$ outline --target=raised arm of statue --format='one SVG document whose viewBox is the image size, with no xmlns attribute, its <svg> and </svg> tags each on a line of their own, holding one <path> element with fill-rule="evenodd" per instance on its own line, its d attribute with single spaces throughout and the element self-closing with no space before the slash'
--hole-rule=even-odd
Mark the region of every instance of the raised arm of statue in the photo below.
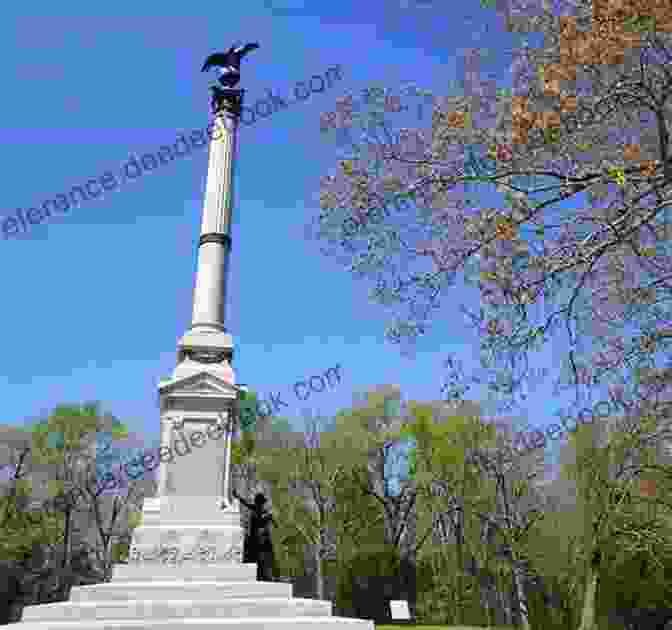
<svg viewBox="0 0 672 630">
<path fill-rule="evenodd" d="M 244 506 L 251 510 L 255 510 L 255 505 L 251 503 L 249 503 L 238 494 L 236 490 L 233 490 L 233 494 L 234 498 L 238 499 Z"/>
</svg>

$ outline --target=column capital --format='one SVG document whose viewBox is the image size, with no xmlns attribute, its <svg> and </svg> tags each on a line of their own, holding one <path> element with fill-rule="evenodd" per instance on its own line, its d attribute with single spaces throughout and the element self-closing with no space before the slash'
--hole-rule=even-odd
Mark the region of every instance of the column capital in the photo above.
<svg viewBox="0 0 672 630">
<path fill-rule="evenodd" d="M 216 85 L 211 85 L 210 88 L 212 90 L 211 107 L 213 112 L 216 116 L 229 114 L 236 118 L 240 117 L 245 90 L 238 88 L 221 88 Z"/>
</svg>

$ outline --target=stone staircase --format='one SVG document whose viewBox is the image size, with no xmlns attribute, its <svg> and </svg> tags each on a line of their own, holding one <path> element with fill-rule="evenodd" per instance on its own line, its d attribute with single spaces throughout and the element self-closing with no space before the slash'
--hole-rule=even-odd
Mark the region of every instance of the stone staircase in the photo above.
<svg viewBox="0 0 672 630">
<path fill-rule="evenodd" d="M 332 617 L 332 602 L 292 597 L 292 584 L 256 581 L 256 564 L 241 563 L 243 532 L 237 503 L 224 510 L 220 509 L 221 497 L 180 497 L 149 498 L 144 500 L 142 523 L 134 530 L 129 564 L 115 564 L 111 582 L 71 588 L 70 601 L 26 607 L 16 630 L 71 630 L 152 629 L 171 630 L 190 626 L 196 628 L 237 628 L 247 630 L 325 630 L 325 624 L 330 629 L 374 630 L 373 621 Z M 180 549 L 179 560 L 169 561 L 157 557 L 155 552 L 165 544 Z"/>
<path fill-rule="evenodd" d="M 115 565 L 112 582 L 72 588 L 70 601 L 26 607 L 16 630 L 152 629 L 171 630 L 190 626 L 196 628 L 237 628 L 247 630 L 321 630 L 330 629 L 374 630 L 373 621 L 333 617 L 331 602 L 292 597 L 292 584 L 256 581 L 256 564 L 204 563 L 193 561 L 176 565 L 139 564 Z"/>
</svg>

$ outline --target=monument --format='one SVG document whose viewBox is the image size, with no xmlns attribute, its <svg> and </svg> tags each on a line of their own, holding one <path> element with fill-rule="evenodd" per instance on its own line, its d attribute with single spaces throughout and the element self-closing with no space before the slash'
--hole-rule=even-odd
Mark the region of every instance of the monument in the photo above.
<svg viewBox="0 0 672 630">
<path fill-rule="evenodd" d="M 201 70 L 219 67 L 222 87 L 212 85 L 213 132 L 209 150 L 208 176 L 201 229 L 191 326 L 178 342 L 177 365 L 171 378 L 159 382 L 161 438 L 158 496 L 144 500 L 141 524 L 134 530 L 129 563 L 115 565 L 111 582 L 72 588 L 70 601 L 24 608 L 22 626 L 24 630 L 115 628 L 172 630 L 186 626 L 243 628 L 247 630 L 321 630 L 325 627 L 374 630 L 373 621 L 332 617 L 331 602 L 292 597 L 292 584 L 256 581 L 256 565 L 242 562 L 243 534 L 239 504 L 231 495 L 231 441 L 235 430 L 237 404 L 244 386 L 237 386 L 233 367 L 233 339 L 225 327 L 226 282 L 232 241 L 230 233 L 233 202 L 233 183 L 238 125 L 245 90 L 234 87 L 240 79 L 240 59 L 259 45 L 250 44 L 210 56 Z"/>
</svg>

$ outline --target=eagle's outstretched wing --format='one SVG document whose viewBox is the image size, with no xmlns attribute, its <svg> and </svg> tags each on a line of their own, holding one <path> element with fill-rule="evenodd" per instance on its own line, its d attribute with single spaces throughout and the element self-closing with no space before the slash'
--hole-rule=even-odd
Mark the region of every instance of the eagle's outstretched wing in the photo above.
<svg viewBox="0 0 672 630">
<path fill-rule="evenodd" d="M 257 49 L 260 47 L 258 43 L 247 43 L 244 47 L 240 48 L 236 48 L 235 53 L 239 55 L 241 59 L 243 57 L 253 50 Z"/>
<path fill-rule="evenodd" d="M 226 52 L 215 53 L 208 56 L 202 68 L 202 73 L 213 67 L 223 67 L 231 65 L 237 65 L 241 58 L 253 50 L 259 48 L 259 43 L 250 43 L 243 46 L 239 46 L 235 45 L 230 47 Z"/>
<path fill-rule="evenodd" d="M 202 72 L 206 71 L 213 67 L 225 65 L 227 62 L 227 53 L 213 53 L 206 59 L 202 68 Z"/>
</svg>

